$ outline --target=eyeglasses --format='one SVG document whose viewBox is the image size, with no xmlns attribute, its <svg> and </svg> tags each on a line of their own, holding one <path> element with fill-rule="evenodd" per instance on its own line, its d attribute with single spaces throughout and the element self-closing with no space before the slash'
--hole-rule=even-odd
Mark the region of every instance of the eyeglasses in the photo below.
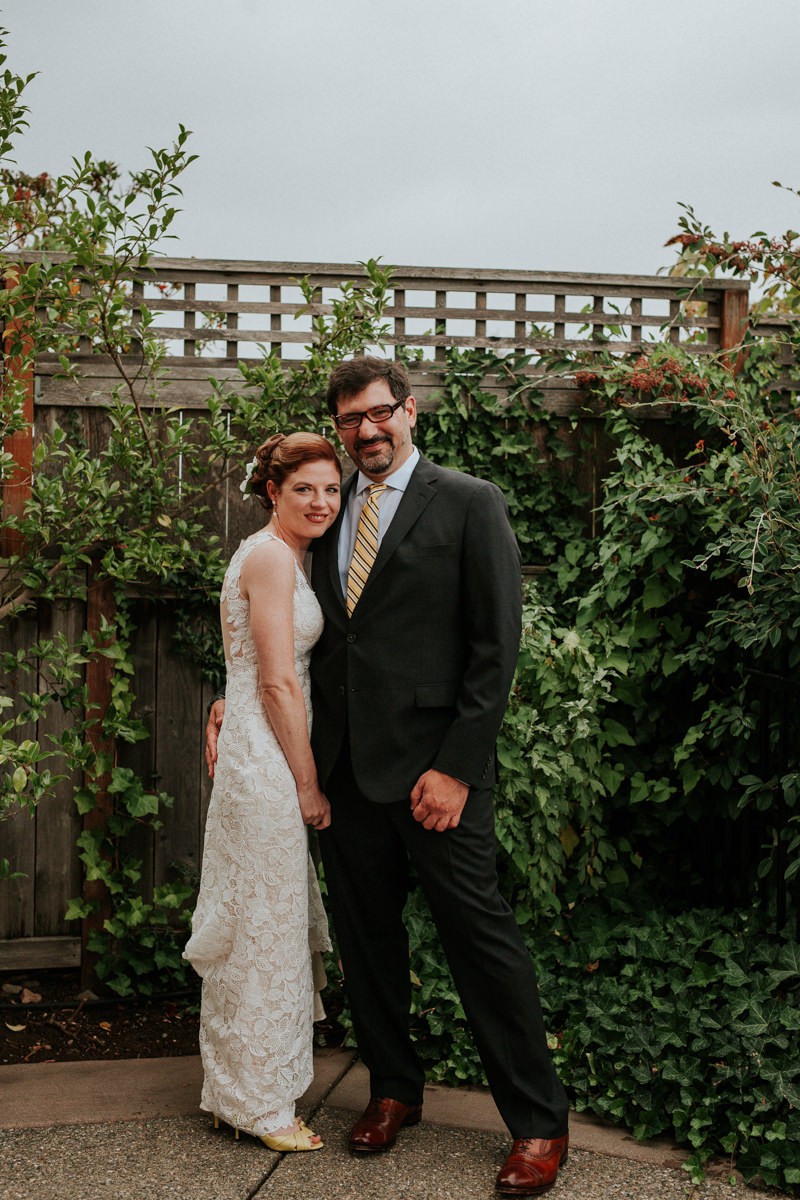
<svg viewBox="0 0 800 1200">
<path fill-rule="evenodd" d="M 391 405 L 386 404 L 377 406 L 360 413 L 354 412 L 332 417 L 338 430 L 347 429 L 355 429 L 359 428 L 363 419 L 367 418 L 371 423 L 382 424 L 389 420 L 396 410 L 406 402 L 404 398 Z"/>
</svg>

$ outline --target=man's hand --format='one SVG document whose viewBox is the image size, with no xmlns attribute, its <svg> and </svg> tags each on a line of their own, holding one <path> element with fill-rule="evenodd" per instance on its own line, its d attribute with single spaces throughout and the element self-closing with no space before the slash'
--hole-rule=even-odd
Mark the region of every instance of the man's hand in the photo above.
<svg viewBox="0 0 800 1200">
<path fill-rule="evenodd" d="M 217 759 L 217 745 L 219 733 L 223 722 L 225 707 L 225 699 L 218 699 L 212 705 L 209 712 L 209 717 L 206 729 L 206 737 L 205 758 L 207 765 L 209 777 L 213 779 L 215 772 L 215 766 Z"/>
<path fill-rule="evenodd" d="M 425 829 L 440 832 L 457 827 L 469 793 L 468 785 L 455 778 L 431 768 L 421 775 L 411 792 L 411 806 L 414 819 L 421 823 Z"/>
</svg>

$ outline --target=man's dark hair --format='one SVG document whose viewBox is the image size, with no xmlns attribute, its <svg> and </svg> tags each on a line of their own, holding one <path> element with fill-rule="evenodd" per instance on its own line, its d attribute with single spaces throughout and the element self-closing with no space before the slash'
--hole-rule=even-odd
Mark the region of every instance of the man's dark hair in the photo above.
<svg viewBox="0 0 800 1200">
<path fill-rule="evenodd" d="M 372 356 L 364 356 L 342 362 L 335 368 L 330 377 L 327 395 L 327 401 L 330 413 L 336 416 L 340 399 L 346 399 L 358 394 L 374 381 L 382 380 L 387 383 L 395 401 L 403 401 L 412 393 L 406 367 L 399 361 L 382 359 Z"/>
</svg>

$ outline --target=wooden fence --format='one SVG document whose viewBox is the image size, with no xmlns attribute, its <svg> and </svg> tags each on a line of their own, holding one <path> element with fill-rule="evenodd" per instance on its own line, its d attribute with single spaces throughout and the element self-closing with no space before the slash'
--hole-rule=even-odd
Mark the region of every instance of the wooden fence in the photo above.
<svg viewBox="0 0 800 1200">
<path fill-rule="evenodd" d="M 684 342 L 704 333 L 706 341 L 694 345 L 699 354 L 715 354 L 738 343 L 747 314 L 748 284 L 740 280 L 706 281 L 669 277 L 562 274 L 416 267 L 393 267 L 385 314 L 385 346 L 418 352 L 422 357 L 415 371 L 415 390 L 424 401 L 435 384 L 448 347 L 486 347 L 500 353 L 521 347 L 534 356 L 541 351 L 611 347 L 623 354 L 655 341 Z M 144 305 L 153 319 L 151 329 L 165 341 L 166 400 L 187 409 L 205 407 L 211 374 L 224 386 L 241 387 L 238 361 L 258 359 L 266 349 L 289 362 L 306 355 L 313 317 L 330 315 L 342 282 L 363 277 L 358 264 L 228 262 L 163 258 L 153 261 L 145 276 L 132 282 L 133 324 Z M 60 368 L 54 357 L 43 354 L 37 360 L 38 401 L 59 405 L 101 404 L 118 378 L 114 368 L 85 342 L 74 359 L 80 371 L 79 385 L 59 377 Z M 569 387 L 557 386 L 549 397 L 554 406 L 569 405 L 574 397 Z M 308 279 L 315 297 L 308 305 L 298 283 Z"/>
<path fill-rule="evenodd" d="M 520 347 L 531 354 L 533 372 L 541 350 L 612 347 L 622 353 L 655 341 L 684 342 L 702 331 L 706 338 L 694 348 L 702 354 L 730 351 L 740 342 L 747 313 L 748 286 L 740 281 L 704 282 L 700 300 L 692 279 L 399 267 L 392 272 L 384 345 L 420 352 L 411 377 L 422 409 L 432 406 L 447 346 L 486 347 L 500 353 Z M 260 357 L 265 346 L 289 362 L 307 352 L 311 315 L 328 313 L 343 281 L 361 278 L 358 266 L 159 259 L 132 286 L 133 317 L 146 304 L 166 348 L 164 401 L 190 415 L 206 408 L 211 376 L 231 391 L 243 386 L 238 361 Z M 210 792 L 202 757 L 202 738 L 209 692 L 195 668 L 173 650 L 169 600 L 138 602 L 135 647 L 137 713 L 150 732 L 150 740 L 120 750 L 121 763 L 139 771 L 146 784 L 169 792 L 176 800 L 161 830 L 137 848 L 144 863 L 144 887 L 163 880 L 171 862 L 199 869 L 205 816 Z M 23 812 L 0 822 L 0 851 L 24 877 L 0 886 L 0 968 L 75 965 L 80 959 L 80 940 L 63 916 L 68 900 L 81 892 L 80 866 L 74 849 L 81 823 L 70 797 L 75 781 L 66 780 L 32 817 Z M 112 365 L 85 343 L 74 357 L 78 379 L 64 379 L 53 355 L 39 354 L 29 385 L 32 433 L 9 444 L 20 470 L 3 491 L 5 510 L 20 511 L 30 480 L 32 443 L 56 425 L 75 430 L 92 447 L 103 437 L 103 409 L 119 377 Z M 61 631 L 73 640 L 97 615 L 98 597 L 90 589 L 88 605 L 40 605 L 37 612 L 12 620 L 0 635 L 1 649 L 18 649 Z M 255 506 L 242 506 L 235 483 L 217 511 L 218 534 L 229 551 L 261 522 Z M 575 389 L 564 380 L 543 386 L 547 408 L 568 418 L 575 410 Z M 54 711 L 21 736 L 59 735 L 61 717 Z M 315 288 L 312 306 L 307 306 L 296 280 L 307 276 Z M 584 478 L 597 474 L 593 462 L 578 464 Z M 125 363 L 134 377 L 138 366 L 134 354 Z M 26 681 L 10 679 L 11 686 L 30 686 Z"/>
</svg>

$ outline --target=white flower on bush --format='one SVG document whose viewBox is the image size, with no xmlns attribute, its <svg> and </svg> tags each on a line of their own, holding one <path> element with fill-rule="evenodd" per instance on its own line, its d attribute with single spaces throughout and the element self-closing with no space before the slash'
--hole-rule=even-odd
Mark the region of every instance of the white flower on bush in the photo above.
<svg viewBox="0 0 800 1200">
<path fill-rule="evenodd" d="M 240 490 L 243 494 L 244 501 L 249 499 L 251 494 L 250 481 L 252 475 L 258 464 L 258 460 L 256 456 L 247 466 L 245 470 L 245 477 L 240 486 Z"/>
</svg>

